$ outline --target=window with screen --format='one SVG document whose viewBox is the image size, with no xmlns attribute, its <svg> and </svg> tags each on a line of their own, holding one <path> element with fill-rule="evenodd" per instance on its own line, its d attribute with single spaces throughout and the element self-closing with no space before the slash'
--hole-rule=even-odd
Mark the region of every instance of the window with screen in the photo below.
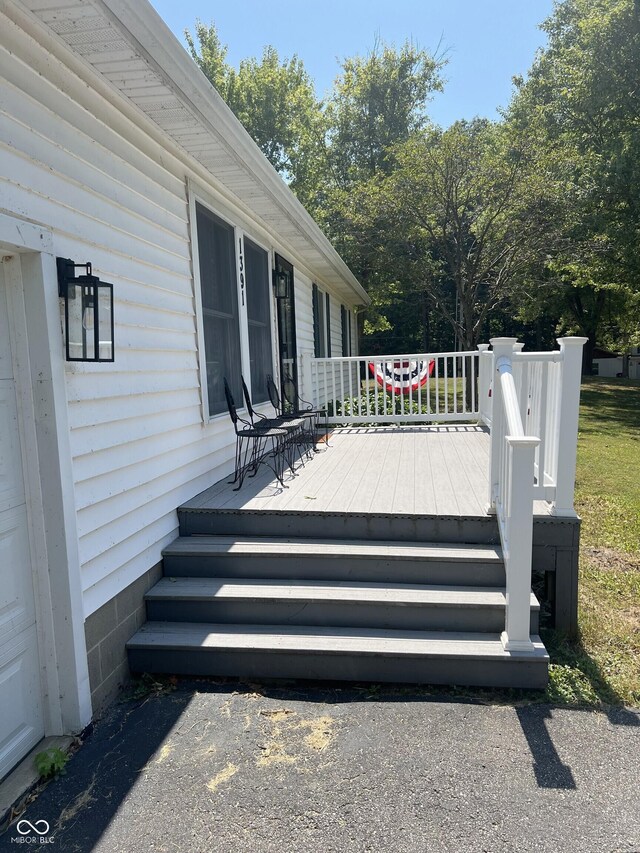
<svg viewBox="0 0 640 853">
<path fill-rule="evenodd" d="M 196 218 L 203 320 L 209 414 L 213 416 L 226 410 L 223 379 L 227 378 L 238 408 L 242 407 L 241 380 L 241 358 L 234 228 L 202 205 L 196 203 Z"/>
<path fill-rule="evenodd" d="M 325 294 L 326 304 L 326 353 L 327 357 L 332 357 L 331 342 L 331 319 L 330 298 L 328 293 Z"/>
<path fill-rule="evenodd" d="M 273 372 L 272 360 L 270 305 L 269 266 L 268 253 L 245 236 L 244 241 L 249 346 L 250 356 L 251 394 L 253 404 L 266 401 L 268 397 L 267 384 L 267 375 Z"/>
<path fill-rule="evenodd" d="M 312 303 L 313 317 L 314 339 L 314 354 L 316 358 L 321 358 L 326 356 L 325 332 L 325 309 L 324 296 L 320 291 L 316 284 L 312 284 Z"/>
<path fill-rule="evenodd" d="M 341 308 L 341 320 L 342 342 L 342 356 L 347 357 L 352 355 L 351 344 L 351 311 L 342 305 Z"/>
<path fill-rule="evenodd" d="M 329 295 L 324 293 L 314 283 L 312 286 L 312 300 L 314 335 L 314 353 L 317 358 L 331 357 L 330 303 Z"/>
</svg>

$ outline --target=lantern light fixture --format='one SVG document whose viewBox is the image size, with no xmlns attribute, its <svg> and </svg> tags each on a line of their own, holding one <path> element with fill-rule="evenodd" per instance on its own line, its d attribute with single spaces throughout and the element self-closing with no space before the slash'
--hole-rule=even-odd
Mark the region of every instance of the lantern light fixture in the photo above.
<svg viewBox="0 0 640 853">
<path fill-rule="evenodd" d="M 279 270 L 273 270 L 273 280 L 275 295 L 276 299 L 281 300 L 288 299 L 290 295 L 290 275 L 287 271 Z"/>
<path fill-rule="evenodd" d="M 65 349 L 66 360 L 76 362 L 113 362 L 115 358 L 114 347 L 114 316 L 113 285 L 102 281 L 92 273 L 92 266 L 90 262 L 78 264 L 69 259 L 56 258 L 57 267 L 59 295 L 64 301 Z M 76 269 L 85 269 L 84 274 L 76 275 Z"/>
</svg>

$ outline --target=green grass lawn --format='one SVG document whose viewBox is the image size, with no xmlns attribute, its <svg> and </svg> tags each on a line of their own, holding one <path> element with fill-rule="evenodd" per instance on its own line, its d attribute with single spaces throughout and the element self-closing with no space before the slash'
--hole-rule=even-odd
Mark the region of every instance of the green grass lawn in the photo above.
<svg viewBox="0 0 640 853">
<path fill-rule="evenodd" d="M 640 704 L 640 383 L 632 380 L 591 378 L 582 386 L 576 491 L 576 508 L 582 519 L 579 590 L 579 614 L 580 636 L 578 642 L 568 643 L 552 636 L 544 637 L 552 657 L 551 680 L 548 692 L 552 698 L 571 702 Z"/>
</svg>

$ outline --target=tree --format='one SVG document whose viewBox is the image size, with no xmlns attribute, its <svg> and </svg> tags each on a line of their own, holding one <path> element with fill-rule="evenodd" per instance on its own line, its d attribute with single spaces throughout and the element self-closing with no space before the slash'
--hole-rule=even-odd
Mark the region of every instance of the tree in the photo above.
<svg viewBox="0 0 640 853">
<path fill-rule="evenodd" d="M 379 174 L 389 174 L 394 166 L 393 148 L 426 126 L 428 122 L 427 106 L 434 92 L 443 90 L 439 72 L 444 62 L 407 41 L 398 49 L 379 40 L 368 55 L 345 59 L 326 108 L 332 177 L 339 189 L 347 190 Z"/>
<path fill-rule="evenodd" d="M 484 120 L 458 122 L 445 131 L 437 129 L 414 136 L 395 151 L 397 167 L 385 183 L 383 192 L 396 214 L 399 226 L 429 253 L 430 265 L 420 258 L 424 292 L 432 307 L 446 320 L 464 349 L 475 349 L 481 338 L 488 315 L 512 301 L 545 237 L 535 210 L 543 205 L 532 187 L 526 167 L 528 148 L 526 140 L 512 137 L 504 127 Z"/>
<path fill-rule="evenodd" d="M 324 142 L 324 122 L 321 104 L 316 97 L 313 84 L 300 59 L 294 55 L 291 59 L 281 61 L 275 48 L 266 46 L 260 60 L 253 58 L 242 60 L 237 71 L 227 63 L 227 47 L 221 43 L 214 24 L 206 25 L 197 20 L 195 28 L 195 38 L 186 30 L 185 36 L 192 57 L 242 123 L 274 167 L 287 181 L 304 203 L 311 198 L 318 172 L 322 169 Z"/>
<path fill-rule="evenodd" d="M 398 49 L 379 40 L 369 54 L 345 59 L 325 109 L 327 136 L 325 180 L 318 183 L 312 211 L 372 298 L 372 306 L 365 315 L 363 329 L 372 351 L 424 348 L 426 319 L 423 294 L 409 274 L 411 269 L 407 242 L 388 219 L 389 209 L 379 202 L 379 182 L 394 171 L 394 148 L 428 124 L 427 108 L 434 92 L 442 90 L 440 72 L 444 61 L 408 42 Z"/>
<path fill-rule="evenodd" d="M 537 158 L 546 158 L 546 172 L 563 187 L 548 227 L 559 249 L 547 266 L 547 279 L 556 285 L 555 296 L 562 328 L 584 334 L 589 338 L 584 351 L 584 371 L 590 373 L 596 340 L 606 331 L 609 341 L 616 337 L 613 328 L 619 329 L 617 346 L 625 346 L 630 338 L 626 310 L 638 311 L 634 295 L 640 288 L 640 60 L 640 0 L 564 0 L 543 25 L 549 39 L 548 47 L 540 52 L 526 80 L 516 79 L 517 91 L 507 115 L 508 123 L 534 138 Z M 621 311 L 616 322 L 610 321 L 614 310 Z M 554 291 L 544 290 L 547 298 Z M 636 329 L 640 322 L 635 312 Z"/>
</svg>

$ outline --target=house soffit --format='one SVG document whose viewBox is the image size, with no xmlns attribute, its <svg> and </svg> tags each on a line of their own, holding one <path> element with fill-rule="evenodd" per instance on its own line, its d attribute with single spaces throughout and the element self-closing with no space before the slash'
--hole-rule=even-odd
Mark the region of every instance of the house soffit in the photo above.
<svg viewBox="0 0 640 853">
<path fill-rule="evenodd" d="M 24 0 L 22 5 L 97 73 L 150 120 L 185 153 L 192 158 L 247 209 L 277 241 L 289 246 L 310 272 L 351 305 L 369 303 L 368 297 L 351 272 L 312 219 L 275 171 L 215 90 L 209 84 L 150 5 L 135 0 Z"/>
</svg>

